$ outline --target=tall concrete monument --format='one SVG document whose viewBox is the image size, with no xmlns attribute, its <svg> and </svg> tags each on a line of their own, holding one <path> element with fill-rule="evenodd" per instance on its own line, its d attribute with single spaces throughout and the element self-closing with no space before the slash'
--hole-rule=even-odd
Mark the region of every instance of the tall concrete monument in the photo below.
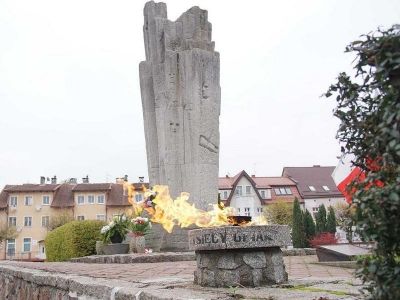
<svg viewBox="0 0 400 300">
<path fill-rule="evenodd" d="M 221 102 L 220 91 L 220 70 L 219 53 L 214 50 L 214 43 L 211 39 L 211 23 L 208 22 L 207 11 L 194 6 L 184 13 L 175 21 L 168 20 L 166 4 L 149 1 L 144 6 L 144 37 L 146 60 L 140 63 L 140 80 L 149 177 L 151 185 L 159 184 L 168 185 L 172 196 L 176 197 L 182 192 L 190 192 L 190 200 L 199 208 L 207 210 L 210 203 L 216 203 L 218 192 L 219 136 L 219 119 Z"/>
</svg>

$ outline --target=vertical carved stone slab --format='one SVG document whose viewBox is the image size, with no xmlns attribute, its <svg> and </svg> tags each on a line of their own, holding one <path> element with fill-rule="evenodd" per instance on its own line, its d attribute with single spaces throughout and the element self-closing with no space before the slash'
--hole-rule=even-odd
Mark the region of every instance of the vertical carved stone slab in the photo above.
<svg viewBox="0 0 400 300">
<path fill-rule="evenodd" d="M 191 201 L 199 208 L 207 210 L 210 203 L 216 203 L 218 191 L 219 135 L 219 119 L 221 102 L 220 85 L 219 53 L 214 51 L 214 43 L 211 39 L 211 25 L 208 21 L 208 12 L 195 6 L 185 12 L 174 22 L 167 20 L 167 9 L 165 3 L 146 2 L 144 10 L 144 37 L 146 61 L 140 63 L 140 79 L 149 177 L 151 185 L 160 184 L 168 185 L 172 196 L 176 197 L 182 192 L 189 192 Z"/>
</svg>

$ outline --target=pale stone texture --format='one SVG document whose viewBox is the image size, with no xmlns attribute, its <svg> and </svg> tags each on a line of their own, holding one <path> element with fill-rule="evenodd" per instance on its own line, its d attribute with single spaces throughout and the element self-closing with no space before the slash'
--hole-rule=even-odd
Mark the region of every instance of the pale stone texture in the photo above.
<svg viewBox="0 0 400 300">
<path fill-rule="evenodd" d="M 285 225 L 264 225 L 260 226 L 250 226 L 246 227 L 238 226 L 227 226 L 211 228 L 194 229 L 189 231 L 189 250 L 206 250 L 229 249 L 259 248 L 276 247 L 288 246 L 291 242 L 289 227 Z"/>
<path fill-rule="evenodd" d="M 266 225 L 264 226 L 250 226 L 246 227 L 236 226 L 229 226 L 214 228 L 195 229 L 189 232 L 189 248 L 195 251 L 196 256 L 197 268 L 194 274 L 194 282 L 200 286 L 219 287 L 244 286 L 254 287 L 271 284 L 279 284 L 287 282 L 288 278 L 285 268 L 281 246 L 285 246 L 290 244 L 290 234 L 288 226 L 280 225 Z"/>
<path fill-rule="evenodd" d="M 189 192 L 191 201 L 199 208 L 207 210 L 210 203 L 216 203 L 218 191 L 219 135 L 220 93 L 220 84 L 219 53 L 214 51 L 214 43 L 211 39 L 211 24 L 207 19 L 207 11 L 194 7 L 185 12 L 174 22 L 167 19 L 167 11 L 165 3 L 146 2 L 144 10 L 144 36 L 146 60 L 140 63 L 140 78 L 145 134 L 150 185 L 160 184 L 169 186 L 171 196 L 176 197 L 182 192 Z"/>
</svg>

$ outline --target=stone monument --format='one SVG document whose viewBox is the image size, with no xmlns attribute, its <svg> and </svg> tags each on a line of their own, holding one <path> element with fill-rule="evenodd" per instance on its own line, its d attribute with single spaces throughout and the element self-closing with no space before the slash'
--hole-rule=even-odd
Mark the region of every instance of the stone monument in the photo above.
<svg viewBox="0 0 400 300">
<path fill-rule="evenodd" d="M 280 247 L 289 245 L 291 240 L 289 229 L 287 225 L 264 225 L 262 226 L 227 226 L 212 228 L 197 229 L 189 231 L 189 249 L 195 251 L 197 264 L 197 268 L 194 274 L 194 282 L 199 285 L 213 287 L 224 287 L 241 286 L 254 287 L 271 284 L 278 284 L 287 282 L 288 278 L 285 268 L 282 251 Z"/>
<path fill-rule="evenodd" d="M 220 85 L 219 53 L 214 51 L 214 43 L 211 39 L 211 25 L 207 18 L 207 11 L 194 6 L 184 13 L 175 21 L 168 20 L 166 4 L 150 1 L 144 5 L 144 37 L 146 60 L 140 63 L 140 79 L 148 168 L 150 185 L 160 184 L 169 186 L 171 196 L 176 197 L 182 192 L 190 192 L 190 201 L 203 210 L 209 209 L 209 203 L 216 203 L 218 194 L 219 139 Z"/>
</svg>

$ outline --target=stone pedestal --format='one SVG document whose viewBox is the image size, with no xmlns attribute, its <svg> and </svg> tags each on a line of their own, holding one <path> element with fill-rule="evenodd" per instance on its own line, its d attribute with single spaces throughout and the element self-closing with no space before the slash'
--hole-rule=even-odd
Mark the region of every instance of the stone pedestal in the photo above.
<svg viewBox="0 0 400 300">
<path fill-rule="evenodd" d="M 241 286 L 254 287 L 271 284 L 278 284 L 287 282 L 288 278 L 285 268 L 282 252 L 280 246 L 290 245 L 290 235 L 288 226 L 276 225 L 268 225 L 264 226 L 250 226 L 246 227 L 232 226 L 191 230 L 189 233 L 189 248 L 196 253 L 197 268 L 194 274 L 194 283 L 202 286 L 221 287 Z"/>
<path fill-rule="evenodd" d="M 282 250 L 278 247 L 273 247 L 257 250 L 241 250 L 209 251 L 196 251 L 197 269 L 194 276 L 194 283 L 202 286 L 219 287 L 243 286 L 250 287 L 254 287 L 271 284 L 277 284 L 286 282 L 288 278 L 283 260 Z"/>
</svg>

